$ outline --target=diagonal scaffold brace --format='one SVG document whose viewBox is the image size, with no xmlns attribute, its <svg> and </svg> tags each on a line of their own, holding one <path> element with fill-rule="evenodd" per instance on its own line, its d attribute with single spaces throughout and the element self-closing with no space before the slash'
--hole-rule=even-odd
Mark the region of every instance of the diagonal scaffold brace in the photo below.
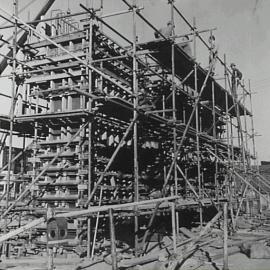
<svg viewBox="0 0 270 270">
<path fill-rule="evenodd" d="M 196 109 L 200 101 L 200 99 L 203 93 L 208 79 L 210 75 L 211 71 L 213 67 L 213 63 L 212 63 L 208 71 L 202 86 L 201 87 L 200 91 L 195 101 L 192 112 L 191 113 L 182 136 L 181 139 L 180 143 L 179 143 L 172 161 L 163 186 L 162 190 L 162 194 L 165 195 L 166 189 L 169 179 L 174 167 L 184 142 L 192 121 L 194 115 L 196 111 Z M 148 234 L 153 223 L 159 207 L 159 204 L 157 204 L 150 219 L 147 227 L 143 237 L 142 244 L 143 248 L 145 245 L 145 243 L 148 236 Z"/>
</svg>

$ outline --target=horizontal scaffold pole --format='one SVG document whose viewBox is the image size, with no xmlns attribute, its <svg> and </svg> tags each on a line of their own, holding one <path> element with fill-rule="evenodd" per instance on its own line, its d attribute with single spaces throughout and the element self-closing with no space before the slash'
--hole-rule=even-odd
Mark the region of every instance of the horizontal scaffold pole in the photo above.
<svg viewBox="0 0 270 270">
<path fill-rule="evenodd" d="M 180 199 L 180 197 L 178 196 L 172 196 L 168 197 L 149 200 L 144 200 L 144 201 L 121 204 L 112 205 L 96 206 L 90 207 L 89 209 L 83 210 L 74 211 L 65 213 L 57 214 L 54 216 L 56 217 L 73 218 L 83 216 L 88 216 L 94 213 L 103 212 L 110 210 L 108 209 L 118 210 L 122 210 L 129 209 L 131 212 L 134 208 L 134 206 L 138 206 L 142 205 L 153 204 L 160 202 L 163 203 L 174 200 Z M 4 235 L 0 236 L 0 243 L 18 235 L 32 228 L 44 223 L 46 221 L 45 217 L 42 217 L 31 222 Z"/>
</svg>

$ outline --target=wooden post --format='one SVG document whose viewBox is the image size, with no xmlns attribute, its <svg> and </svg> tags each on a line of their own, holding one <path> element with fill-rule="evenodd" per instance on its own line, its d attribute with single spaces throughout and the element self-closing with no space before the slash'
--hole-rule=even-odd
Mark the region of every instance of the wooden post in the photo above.
<svg viewBox="0 0 270 270">
<path fill-rule="evenodd" d="M 258 214 L 261 215 L 262 211 L 262 200 L 260 195 L 258 195 L 258 203 L 257 201 L 258 207 Z"/>
<path fill-rule="evenodd" d="M 172 230 L 173 244 L 173 248 L 175 255 L 176 253 L 177 242 L 176 235 L 176 222 L 175 213 L 176 215 L 175 210 L 175 202 L 172 202 L 171 205 L 171 212 L 172 226 Z"/>
<path fill-rule="evenodd" d="M 228 202 L 224 202 L 223 208 L 224 212 L 224 257 L 223 266 L 223 270 L 227 270 L 229 269 L 228 266 Z"/>
<path fill-rule="evenodd" d="M 177 152 L 177 133 L 175 124 L 177 119 L 176 112 L 177 111 L 176 106 L 176 93 L 175 72 L 175 39 L 174 37 L 172 38 L 173 42 L 171 49 L 171 57 L 172 77 L 172 106 L 173 112 L 172 114 L 174 123 L 173 128 L 173 144 L 174 158 L 177 158 L 178 153 Z M 177 162 L 175 162 L 174 165 L 174 183 L 175 191 L 174 193 L 177 197 L 178 193 L 178 181 L 177 166 Z M 174 10 L 173 6 L 174 4 L 174 0 L 169 1 L 169 2 L 171 9 L 171 22 L 173 26 L 173 34 L 175 34 L 174 31 L 175 24 L 174 21 Z M 176 225 L 175 225 L 177 229 L 176 234 L 178 237 L 179 233 L 179 215 L 180 214 L 176 213 L 176 220 L 174 215 L 174 222 L 176 222 Z"/>
<path fill-rule="evenodd" d="M 115 236 L 115 230 L 113 218 L 113 211 L 110 207 L 109 212 L 110 230 L 111 249 L 112 266 L 112 270 L 117 270 L 117 257 L 115 241 L 116 241 Z"/>
<path fill-rule="evenodd" d="M 17 21 L 15 18 L 14 22 L 13 41 L 12 40 L 13 45 L 12 50 L 12 59 L 13 57 L 12 64 L 12 95 L 10 113 L 10 120 L 9 141 L 8 162 L 8 169 L 6 187 L 6 209 L 10 208 L 9 207 L 10 191 L 10 182 L 12 171 L 12 155 L 13 135 L 14 115 L 14 111 L 15 105 L 14 101 L 16 93 L 16 69 L 17 61 L 16 63 L 17 45 Z M 3 248 L 3 254 L 4 258 L 5 256 L 9 257 L 9 250 L 8 243 L 4 243 Z M 18 14 L 18 5 L 17 0 L 13 0 L 13 13 L 16 17 Z M 7 233 L 7 229 L 8 223 L 7 217 L 5 217 L 5 224 L 4 231 L 5 235 Z"/>
<path fill-rule="evenodd" d="M 53 254 L 53 249 L 49 247 L 48 248 L 48 270 L 52 270 L 54 269 Z"/>
<path fill-rule="evenodd" d="M 98 229 L 99 220 L 100 212 L 98 212 L 96 218 L 95 230 L 94 233 L 92 245 L 91 257 L 89 258 L 93 259 L 94 255 L 96 240 L 97 233 Z M 102 199 L 103 187 L 101 187 L 99 201 L 99 206 L 101 206 Z"/>
<path fill-rule="evenodd" d="M 138 70 L 138 65 L 136 57 L 137 32 L 136 25 L 136 19 L 137 1 L 133 0 L 132 12 L 133 32 L 133 37 L 132 48 L 133 56 L 132 54 L 133 60 L 133 93 L 135 97 L 133 101 L 133 118 L 136 119 L 138 118 L 138 113 L 137 109 L 139 104 L 138 93 L 139 95 L 138 86 L 138 78 L 137 74 Z M 138 151 L 138 123 L 136 120 L 133 127 L 133 146 L 134 152 L 133 156 L 134 166 L 134 202 L 139 202 L 139 174 Z M 136 205 L 134 208 L 134 223 L 135 245 L 135 253 L 137 257 L 139 250 L 139 240 L 138 236 L 139 224 L 139 213 L 138 208 Z"/>
<path fill-rule="evenodd" d="M 246 213 L 249 217 L 250 215 L 250 209 L 249 200 L 250 199 L 246 198 Z"/>
<path fill-rule="evenodd" d="M 53 252 L 53 247 L 49 246 L 48 239 L 48 232 L 47 234 L 47 248 L 48 262 L 47 266 L 48 270 L 52 270 L 54 269 Z M 48 220 L 54 217 L 55 214 L 53 209 L 50 206 L 47 210 L 46 216 L 46 220 Z"/>
<path fill-rule="evenodd" d="M 255 166 L 257 162 L 256 159 L 257 159 L 256 155 L 255 138 L 255 133 L 253 117 L 253 110 L 252 101 L 251 90 L 250 79 L 249 81 L 249 97 L 250 109 L 251 117 L 250 115 L 251 124 L 250 122 L 251 126 L 251 135 L 252 141 L 253 155 L 255 159 L 255 164 L 254 164 Z"/>
<path fill-rule="evenodd" d="M 212 83 L 212 112 L 213 130 L 213 137 L 215 141 L 214 145 L 215 149 L 215 153 L 217 156 L 217 141 L 216 118 L 215 98 L 215 89 L 214 80 Z M 215 171 L 214 176 L 215 194 L 216 198 L 218 201 L 219 193 L 219 189 L 217 177 L 218 177 L 218 163 L 216 159 L 215 160 Z"/>
<path fill-rule="evenodd" d="M 92 132 L 93 128 L 91 122 L 89 122 L 88 127 L 88 180 L 87 187 L 88 197 L 90 197 L 91 193 L 92 181 L 93 183 L 92 174 Z M 93 241 L 92 252 L 91 254 L 91 250 L 91 217 L 88 217 L 87 222 L 87 258 L 93 258 L 94 252 L 95 241 Z M 88 55 L 88 59 L 87 59 L 89 64 L 92 64 L 93 42 L 93 21 L 91 17 L 90 15 L 90 17 L 88 35 L 89 44 L 88 48 L 89 52 Z M 88 91 L 91 95 L 93 88 L 92 90 L 93 76 L 92 71 L 89 67 L 88 70 Z M 89 112 L 92 112 L 93 105 L 91 100 L 89 97 L 88 102 L 88 108 Z M 91 207 L 89 204 L 88 208 Z M 96 230 L 95 233 L 96 235 Z"/>
<path fill-rule="evenodd" d="M 199 196 L 201 199 L 202 195 L 201 174 L 201 163 L 200 158 L 201 160 L 200 153 L 200 134 L 199 136 L 200 131 L 199 114 L 200 116 L 199 110 L 200 112 L 200 105 L 198 101 L 198 104 L 195 104 L 195 112 L 196 132 L 196 143 L 197 163 L 197 168 L 198 184 Z M 198 99 L 199 101 L 200 94 L 198 94 L 198 84 L 197 69 L 198 69 L 196 60 L 197 56 L 196 49 L 196 21 L 194 16 L 193 21 L 193 31 L 194 61 L 194 85 L 195 85 L 194 89 L 196 93 Z M 202 206 L 200 203 L 199 207 L 200 225 L 202 229 L 203 223 L 203 211 Z"/>
</svg>

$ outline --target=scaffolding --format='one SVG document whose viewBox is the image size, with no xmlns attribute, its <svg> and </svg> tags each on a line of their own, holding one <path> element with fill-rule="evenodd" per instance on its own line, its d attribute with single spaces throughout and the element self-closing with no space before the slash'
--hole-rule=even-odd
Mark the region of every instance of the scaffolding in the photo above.
<svg viewBox="0 0 270 270">
<path fill-rule="evenodd" d="M 76 245 L 81 246 L 90 259 L 100 251 L 104 239 L 110 239 L 112 268 L 132 266 L 132 262 L 119 262 L 117 258 L 116 245 L 128 244 L 137 259 L 144 254 L 146 260 L 151 248 L 150 243 L 158 222 L 170 217 L 170 232 L 172 239 L 171 251 L 176 254 L 183 243 L 179 240 L 181 217 L 187 208 L 193 216 L 193 224 L 199 224 L 200 234 L 189 240 L 197 243 L 220 218 L 224 217 L 224 269 L 228 269 L 227 238 L 229 222 L 236 231 L 236 222 L 240 214 L 262 211 L 261 201 L 269 202 L 269 183 L 257 172 L 255 140 L 250 81 L 247 88 L 242 82 L 232 85 L 232 71 L 228 68 L 225 54 L 222 60 L 216 53 L 206 70 L 197 61 L 197 43 L 202 42 L 210 55 L 212 49 L 201 35 L 206 32 L 211 34 L 216 28 L 198 31 L 195 19 L 191 25 L 172 0 L 168 4 L 171 15 L 170 21 L 174 29 L 176 15 L 190 27 L 190 32 L 180 36 L 176 33 L 166 36 L 145 17 L 136 0 L 122 2 L 127 6 L 127 10 L 103 15 L 103 0 L 99 9 L 90 8 L 80 4 L 82 11 L 76 13 L 53 11 L 50 18 L 39 17 L 46 13 L 55 1 L 49 1 L 34 21 L 26 22 L 19 18 L 17 9 L 18 3 L 14 0 L 14 10 L 12 15 L 0 7 L 1 16 L 11 24 L 2 28 L 13 27 L 12 54 L 7 54 L 5 59 L 12 59 L 12 82 L 11 107 L 9 116 L 1 116 L 1 148 L 9 140 L 8 162 L 0 171 L 8 170 L 1 201 L 2 210 L 1 218 L 4 235 L 0 236 L 2 242 L 36 227 L 36 235 L 28 234 L 34 242 L 46 230 L 41 225 L 47 222 L 48 209 L 53 209 L 55 218 L 66 218 L 68 222 L 68 238 L 77 240 Z M 128 39 L 105 21 L 107 17 L 118 16 L 131 13 L 132 40 Z M 138 42 L 137 24 L 139 19 L 160 35 L 158 39 L 143 43 Z M 24 147 L 17 156 L 12 155 L 13 136 L 24 136 Z M 224 67 L 223 87 L 218 81 L 213 72 L 217 64 Z M 22 159 L 20 172 L 12 172 L 12 163 Z M 24 219 L 28 222 L 24 225 L 9 226 L 9 222 Z M 107 28 L 117 36 L 116 41 L 106 34 Z M 135 236 L 133 240 L 124 235 L 124 229 Z M 193 45 L 193 55 L 186 51 L 184 47 Z M 19 61 L 16 56 L 19 49 L 25 58 Z M 76 16 L 83 16 L 82 23 L 76 23 Z M 31 138 L 31 144 L 26 147 L 25 138 Z M 185 36 L 192 37 L 190 41 L 182 41 Z M 188 250 L 182 257 L 188 256 L 192 250 Z M 11 190 L 16 188 L 16 192 L 11 197 Z M 208 211 L 212 213 L 210 218 L 205 216 Z M 39 31 L 35 26 L 43 24 Z"/>
</svg>

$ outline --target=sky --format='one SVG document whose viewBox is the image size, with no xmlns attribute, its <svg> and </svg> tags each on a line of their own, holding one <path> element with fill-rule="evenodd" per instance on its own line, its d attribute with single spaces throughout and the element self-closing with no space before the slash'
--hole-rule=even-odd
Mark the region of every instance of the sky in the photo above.
<svg viewBox="0 0 270 270">
<path fill-rule="evenodd" d="M 197 29 L 202 30 L 217 28 L 214 32 L 219 49 L 219 55 L 222 59 L 224 54 L 226 54 L 227 63 L 234 62 L 242 72 L 245 83 L 248 85 L 248 80 L 251 79 L 252 101 L 253 105 L 254 123 L 256 134 L 256 147 L 259 160 L 270 160 L 270 122 L 269 118 L 270 112 L 270 76 L 269 72 L 270 68 L 270 37 L 269 24 L 270 0 L 175 0 L 175 5 L 191 23 L 195 17 Z M 143 7 L 142 15 L 158 28 L 163 27 L 170 19 L 170 8 L 168 4 L 168 0 L 138 0 L 138 6 Z M 132 39 L 132 25 L 131 14 L 125 14 L 106 19 L 107 22 L 129 38 Z M 69 8 L 74 12 L 83 11 L 78 4 L 93 5 L 98 8 L 101 0 L 57 0 L 51 9 L 61 9 L 65 11 Z M 33 17 L 45 0 L 19 0 L 19 9 L 24 9 L 20 14 L 20 18 L 26 20 Z M 139 34 L 138 37 L 140 42 L 145 42 L 153 39 L 153 30 L 138 18 L 136 25 Z M 107 14 L 127 9 L 126 5 L 120 0 L 103 0 L 104 4 L 103 14 Z M 208 58 L 208 54 L 205 48 L 198 41 L 197 60 L 204 68 L 207 64 Z M 175 30 L 176 34 L 190 33 L 190 30 L 180 17 L 175 13 Z M 7 114 L 9 111 L 9 100 L 0 96 L 0 114 Z M 10 82 L 6 79 L 0 78 L 0 92 L 5 93 L 10 93 Z M 12 13 L 12 1 L 0 0 L 0 7 Z M 223 70 L 220 65 L 216 67 L 217 76 L 223 77 Z M 3 31 L 4 39 L 12 34 L 11 30 Z M 205 33 L 201 35 L 207 40 L 209 33 Z M 0 19 L 0 26 L 5 22 Z M 47 16 L 49 18 L 50 11 Z"/>
</svg>

